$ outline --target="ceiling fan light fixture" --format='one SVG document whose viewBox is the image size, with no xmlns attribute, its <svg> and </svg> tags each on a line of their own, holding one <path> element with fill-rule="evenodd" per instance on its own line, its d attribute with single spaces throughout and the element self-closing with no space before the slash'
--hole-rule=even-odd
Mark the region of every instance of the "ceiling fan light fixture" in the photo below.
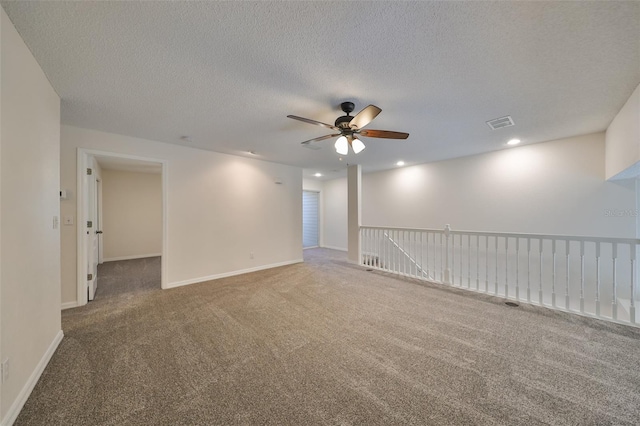
<svg viewBox="0 0 640 426">
<path fill-rule="evenodd" d="M 354 138 L 351 145 L 353 150 L 356 155 L 365 149 L 365 147 L 364 143 L 360 140 L 356 138 Z"/>
<path fill-rule="evenodd" d="M 335 146 L 336 152 L 341 155 L 347 155 L 348 153 L 348 148 L 349 144 L 347 138 L 344 136 L 340 136 L 337 140 L 334 146 Z"/>
</svg>

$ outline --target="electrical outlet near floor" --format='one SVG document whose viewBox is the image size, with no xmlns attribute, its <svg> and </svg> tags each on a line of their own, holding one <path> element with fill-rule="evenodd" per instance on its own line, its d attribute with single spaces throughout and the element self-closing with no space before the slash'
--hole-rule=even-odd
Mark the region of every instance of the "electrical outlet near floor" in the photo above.
<svg viewBox="0 0 640 426">
<path fill-rule="evenodd" d="M 2 362 L 0 366 L 1 372 L 1 381 L 2 383 L 6 382 L 9 378 L 9 371 L 10 363 L 9 365 L 9 360 L 8 358 L 3 361 Z"/>
<path fill-rule="evenodd" d="M 250 259 L 254 259 L 254 253 L 252 252 L 250 252 Z"/>
</svg>

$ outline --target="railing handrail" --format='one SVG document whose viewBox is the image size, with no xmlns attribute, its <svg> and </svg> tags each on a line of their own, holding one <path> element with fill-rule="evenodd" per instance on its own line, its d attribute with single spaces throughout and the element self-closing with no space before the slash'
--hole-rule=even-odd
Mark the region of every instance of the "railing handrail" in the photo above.
<svg viewBox="0 0 640 426">
<path fill-rule="evenodd" d="M 608 237 L 584 236 L 577 236 L 557 234 L 545 234 L 502 232 L 490 232 L 476 231 L 456 230 L 450 229 L 449 234 L 458 234 L 484 236 L 493 236 L 509 238 L 528 238 L 533 239 L 562 240 L 592 242 L 598 242 L 640 245 L 640 239 L 632 238 Z M 375 226 L 361 225 L 360 228 L 386 230 L 413 231 L 435 233 L 445 233 L 444 229 L 417 228 L 399 227 Z"/>
</svg>

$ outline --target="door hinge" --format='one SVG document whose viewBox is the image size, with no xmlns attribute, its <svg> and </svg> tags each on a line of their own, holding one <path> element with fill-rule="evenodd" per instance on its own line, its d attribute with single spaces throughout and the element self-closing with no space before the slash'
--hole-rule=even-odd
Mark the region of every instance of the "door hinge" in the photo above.
<svg viewBox="0 0 640 426">
<path fill-rule="evenodd" d="M 92 170 L 91 168 L 87 168 L 86 170 L 87 175 L 92 175 Z"/>
<path fill-rule="evenodd" d="M 87 280 L 90 281 L 93 279 L 93 274 L 88 274 L 87 276 Z"/>
<path fill-rule="evenodd" d="M 92 228 L 92 221 L 87 221 L 87 228 Z"/>
</svg>

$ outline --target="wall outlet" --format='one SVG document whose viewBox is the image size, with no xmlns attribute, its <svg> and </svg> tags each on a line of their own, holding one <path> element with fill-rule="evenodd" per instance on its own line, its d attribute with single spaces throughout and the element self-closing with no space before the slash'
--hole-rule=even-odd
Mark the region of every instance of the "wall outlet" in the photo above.
<svg viewBox="0 0 640 426">
<path fill-rule="evenodd" d="M 57 229 L 59 225 L 59 220 L 58 216 L 54 216 L 53 219 L 53 229 Z"/>
<path fill-rule="evenodd" d="M 252 252 L 250 252 L 250 259 L 254 259 L 254 253 Z"/>
<path fill-rule="evenodd" d="M 9 380 L 9 367 L 10 369 L 9 357 L 2 362 L 0 366 L 1 372 L 1 382 L 4 383 Z"/>
</svg>

